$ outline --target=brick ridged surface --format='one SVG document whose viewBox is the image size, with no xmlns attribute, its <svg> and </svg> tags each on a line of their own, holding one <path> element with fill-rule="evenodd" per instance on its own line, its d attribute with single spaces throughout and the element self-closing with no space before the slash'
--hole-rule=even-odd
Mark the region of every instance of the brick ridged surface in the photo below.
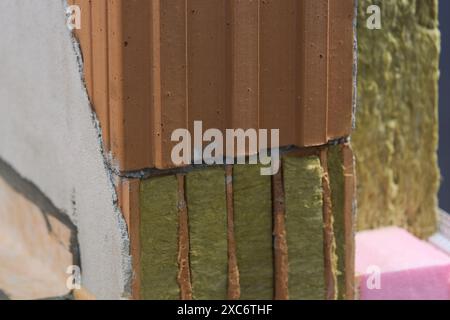
<svg viewBox="0 0 450 320">
<path fill-rule="evenodd" d="M 105 145 L 122 171 L 129 171 L 155 167 L 161 169 L 174 167 L 169 156 L 174 143 L 170 141 L 171 133 L 178 128 L 192 129 L 194 120 L 203 120 L 203 128 L 243 128 L 280 129 L 280 145 L 316 146 L 350 134 L 352 118 L 353 18 L 353 0 L 332 1 L 328 0 L 267 0 L 261 1 L 239 0 L 71 0 L 82 7 L 82 29 L 76 32 L 81 44 L 84 59 L 85 77 L 90 97 L 101 123 Z"/>
</svg>

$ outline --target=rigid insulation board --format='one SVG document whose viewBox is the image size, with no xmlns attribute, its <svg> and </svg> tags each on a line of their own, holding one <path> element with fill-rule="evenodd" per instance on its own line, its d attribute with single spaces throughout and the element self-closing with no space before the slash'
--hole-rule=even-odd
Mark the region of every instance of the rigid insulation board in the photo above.
<svg viewBox="0 0 450 320">
<path fill-rule="evenodd" d="M 190 254 L 191 277 L 193 298 L 200 300 L 215 299 L 222 300 L 227 299 L 228 261 L 226 193 L 225 184 L 225 171 L 223 167 L 215 167 L 201 170 L 196 170 L 187 174 L 186 179 L 186 197 L 188 209 L 189 224 Z"/>
<path fill-rule="evenodd" d="M 440 40 L 440 33 L 438 27 L 437 0 L 374 1 L 359 0 L 358 36 L 359 40 L 357 129 L 351 138 L 357 161 L 358 191 L 358 230 L 369 229 L 392 225 L 404 227 L 419 237 L 427 237 L 435 233 L 437 210 L 437 192 L 440 178 L 437 164 L 438 116 L 437 112 Z M 379 5 L 381 9 L 382 30 L 370 30 L 365 27 L 368 16 L 365 11 L 369 5 Z"/>
<path fill-rule="evenodd" d="M 176 176 L 164 176 L 141 181 L 140 200 L 140 212 L 141 216 L 140 231 L 140 239 L 141 252 L 140 263 L 141 295 L 142 299 L 161 300 L 178 300 L 180 296 L 179 286 L 177 282 L 178 269 L 178 196 L 177 192 L 178 188 Z"/>
<path fill-rule="evenodd" d="M 273 285 L 274 281 L 273 258 L 272 215 L 271 186 L 271 180 L 270 176 L 264 176 L 260 174 L 260 165 L 236 165 L 233 169 L 234 226 L 234 230 L 236 245 L 237 262 L 239 272 L 240 294 L 240 298 L 244 300 L 271 300 L 273 297 Z"/>
<path fill-rule="evenodd" d="M 283 165 L 286 217 L 285 221 L 288 252 L 288 282 L 289 298 L 293 300 L 307 299 L 320 300 L 325 299 L 326 292 L 324 262 L 323 213 L 323 194 L 322 183 L 323 171 L 318 156 L 310 157 L 284 157 Z"/>
<path fill-rule="evenodd" d="M 70 0 L 82 8 L 82 29 L 75 31 L 82 48 L 86 83 L 91 100 L 100 120 L 106 148 L 111 151 L 117 166 L 124 171 L 129 171 L 156 167 L 161 169 L 175 167 L 170 158 L 172 146 L 171 135 L 176 128 L 188 128 L 193 135 L 193 122 L 201 119 L 204 130 L 209 128 L 280 129 L 280 145 L 315 146 L 350 134 L 352 125 L 353 59 L 353 30 L 354 0 L 306 0 L 257 0 L 154 0 Z"/>
</svg>

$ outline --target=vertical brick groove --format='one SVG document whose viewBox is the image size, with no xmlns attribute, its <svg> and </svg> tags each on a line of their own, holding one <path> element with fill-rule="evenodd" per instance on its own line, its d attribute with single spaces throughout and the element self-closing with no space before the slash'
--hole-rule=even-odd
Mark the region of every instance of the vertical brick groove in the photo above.
<svg viewBox="0 0 450 320">
<path fill-rule="evenodd" d="M 177 279 L 180 287 L 180 296 L 181 300 L 192 300 L 192 289 L 190 273 L 189 254 L 189 238 L 188 215 L 185 194 L 185 175 L 177 174 L 178 188 L 178 199 L 179 221 L 178 233 L 179 241 L 179 249 L 178 257 L 179 271 Z"/>
<path fill-rule="evenodd" d="M 285 217 L 285 206 L 283 182 L 282 171 L 280 167 L 279 172 L 272 177 L 272 194 L 274 221 L 274 251 L 275 289 L 274 298 L 277 300 L 289 300 L 288 283 L 288 251 L 286 238 Z"/>
<path fill-rule="evenodd" d="M 153 142 L 154 154 L 155 160 L 154 158 L 155 165 L 162 162 L 161 153 L 162 155 L 162 102 L 161 63 L 161 48 L 162 44 L 161 37 L 161 0 L 152 0 L 150 5 L 151 9 L 151 36 L 152 72 L 151 85 L 153 90 L 152 105 L 153 130 L 152 134 Z"/>
<path fill-rule="evenodd" d="M 141 297 L 141 277 L 140 260 L 141 256 L 140 231 L 140 193 L 140 180 L 136 179 L 125 179 L 119 181 L 117 189 L 119 204 L 125 220 L 127 224 L 130 238 L 130 253 L 132 257 L 133 272 L 132 285 L 132 298 L 138 301 Z"/>
<path fill-rule="evenodd" d="M 226 191 L 227 211 L 227 215 L 228 257 L 228 298 L 231 300 L 236 300 L 240 298 L 239 270 L 238 268 L 236 252 L 236 244 L 234 232 L 234 215 L 233 192 L 233 166 L 228 164 L 225 168 L 226 172 Z"/>
<path fill-rule="evenodd" d="M 299 131 L 296 144 L 303 146 L 311 146 L 323 144 L 328 141 L 327 131 L 328 85 L 328 63 L 329 59 L 328 50 L 328 44 L 329 2 L 334 0 L 303 0 L 298 3 L 300 16 L 298 20 L 301 25 L 300 32 L 300 41 L 298 53 L 300 58 L 299 65 L 300 70 L 299 89 L 298 95 L 300 102 L 300 107 L 296 126 Z"/>
<path fill-rule="evenodd" d="M 331 197 L 334 223 L 334 233 L 336 241 L 337 272 L 338 295 L 338 299 L 344 299 L 351 300 L 355 298 L 354 287 L 354 279 L 355 275 L 354 266 L 354 252 L 355 248 L 354 239 L 354 210 L 355 188 L 355 181 L 353 159 L 353 154 L 348 144 L 328 146 L 328 170 L 330 178 Z"/>
<path fill-rule="evenodd" d="M 349 136 L 352 124 L 353 92 L 353 57 L 354 53 L 353 40 L 354 0 L 329 0 L 329 29 L 328 36 L 329 40 L 328 49 L 329 54 L 328 69 L 328 115 L 327 134 L 329 138 Z"/>
<path fill-rule="evenodd" d="M 229 72 L 230 74 L 230 92 L 231 108 L 229 108 L 229 116 L 228 127 L 237 127 L 246 129 L 251 128 L 259 129 L 259 63 L 259 11 L 260 1 L 233 1 L 227 1 L 230 18 L 230 36 L 231 40 L 229 44 L 230 62 Z"/>
<path fill-rule="evenodd" d="M 325 299 L 329 300 L 333 300 L 337 299 L 336 267 L 335 250 L 335 241 L 333 227 L 333 220 L 331 198 L 331 193 L 328 169 L 327 149 L 320 150 L 320 159 L 324 174 L 322 181 L 323 187 L 323 211 L 324 233 L 324 259 L 325 275 L 326 294 Z"/>
<path fill-rule="evenodd" d="M 108 1 L 105 0 L 92 1 L 92 58 L 94 62 L 94 57 L 98 57 L 92 67 L 92 77 L 93 89 L 91 98 L 99 119 L 101 125 L 105 150 L 110 150 L 110 130 L 109 107 L 109 67 L 108 52 L 109 48 L 107 32 L 108 30 Z"/>
<path fill-rule="evenodd" d="M 345 257 L 345 268 L 346 272 L 345 277 L 346 300 L 351 300 L 355 299 L 355 289 L 354 285 L 355 271 L 355 239 L 354 232 L 355 228 L 354 207 L 355 203 L 354 202 L 356 190 L 356 186 L 354 166 L 354 159 L 353 152 L 349 144 L 342 145 L 342 151 L 344 171 L 344 217 L 345 239 L 346 254 Z"/>
</svg>

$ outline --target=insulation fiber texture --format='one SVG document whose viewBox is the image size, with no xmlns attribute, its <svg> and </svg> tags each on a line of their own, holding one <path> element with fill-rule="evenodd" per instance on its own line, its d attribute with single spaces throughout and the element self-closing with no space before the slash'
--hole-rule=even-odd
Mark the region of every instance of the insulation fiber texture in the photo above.
<svg viewBox="0 0 450 320">
<path fill-rule="evenodd" d="M 334 222 L 333 226 L 336 245 L 335 259 L 337 260 L 337 279 L 338 299 L 345 299 L 345 257 L 346 253 L 345 238 L 345 228 L 344 209 L 345 195 L 344 191 L 345 189 L 344 172 L 343 155 L 341 146 L 331 146 L 328 151 L 328 170 L 330 179 L 331 199 L 332 210 Z"/>
<path fill-rule="evenodd" d="M 193 294 L 194 299 L 203 300 L 209 299 L 213 300 L 222 299 L 227 299 L 227 277 L 228 265 L 227 228 L 226 194 L 225 187 L 225 172 L 223 168 L 212 168 L 202 170 L 194 171 L 188 174 L 186 180 L 186 189 L 189 219 L 190 237 L 190 256 L 191 274 Z"/>
<path fill-rule="evenodd" d="M 359 0 L 358 43 L 359 48 L 357 128 L 351 139 L 357 159 L 358 193 L 358 229 L 368 229 L 391 225 L 405 227 L 418 236 L 427 237 L 435 231 L 437 211 L 437 194 L 439 183 L 439 171 L 437 165 L 438 119 L 437 111 L 440 41 L 440 33 L 438 29 L 437 0 L 409 0 L 397 1 Z M 381 8 L 382 30 L 369 30 L 366 26 L 366 20 L 369 16 L 366 12 L 368 5 L 378 4 Z"/>
<path fill-rule="evenodd" d="M 236 244 L 237 259 L 240 277 L 240 288 L 241 294 L 240 298 L 246 300 L 250 299 L 269 300 L 273 298 L 273 285 L 272 212 L 271 189 L 271 180 L 270 176 L 264 176 L 260 174 L 260 166 L 256 165 L 234 165 L 233 184 L 234 212 L 234 228 Z"/>
<path fill-rule="evenodd" d="M 305 158 L 289 157 L 284 158 L 283 167 L 286 213 L 286 227 L 289 267 L 288 278 L 289 298 L 293 300 L 307 299 L 320 300 L 325 298 L 323 236 L 323 203 L 322 182 L 323 172 L 319 158 L 314 156 Z"/>
<path fill-rule="evenodd" d="M 175 300 L 180 298 L 179 287 L 177 282 L 178 266 L 178 224 L 177 193 L 177 181 L 175 176 L 167 176 L 141 181 L 141 202 L 140 206 L 141 216 L 141 294 L 143 299 L 160 300 Z"/>
</svg>

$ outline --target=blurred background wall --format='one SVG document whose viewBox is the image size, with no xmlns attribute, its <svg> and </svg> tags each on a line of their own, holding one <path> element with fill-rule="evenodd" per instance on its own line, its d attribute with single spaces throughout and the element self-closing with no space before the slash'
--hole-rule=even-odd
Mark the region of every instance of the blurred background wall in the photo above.
<svg viewBox="0 0 450 320">
<path fill-rule="evenodd" d="M 352 141 L 357 161 L 358 197 L 358 229 L 362 230 L 394 225 L 406 228 L 417 236 L 425 238 L 436 232 L 439 182 L 438 155 L 438 90 L 440 35 L 438 27 L 438 0 L 408 0 L 402 1 L 360 0 L 358 12 L 358 93 L 356 123 L 356 129 L 352 137 Z M 366 11 L 370 5 L 378 5 L 381 10 L 381 30 L 371 30 L 367 28 L 367 19 L 371 16 Z M 440 3 L 448 8 L 448 1 L 444 0 Z M 441 131 L 441 140 L 449 135 Z M 442 14 L 449 10 L 442 8 Z M 442 18 L 441 22 L 445 24 L 446 19 Z M 441 119 L 445 120 L 445 115 L 441 115 Z"/>
</svg>

